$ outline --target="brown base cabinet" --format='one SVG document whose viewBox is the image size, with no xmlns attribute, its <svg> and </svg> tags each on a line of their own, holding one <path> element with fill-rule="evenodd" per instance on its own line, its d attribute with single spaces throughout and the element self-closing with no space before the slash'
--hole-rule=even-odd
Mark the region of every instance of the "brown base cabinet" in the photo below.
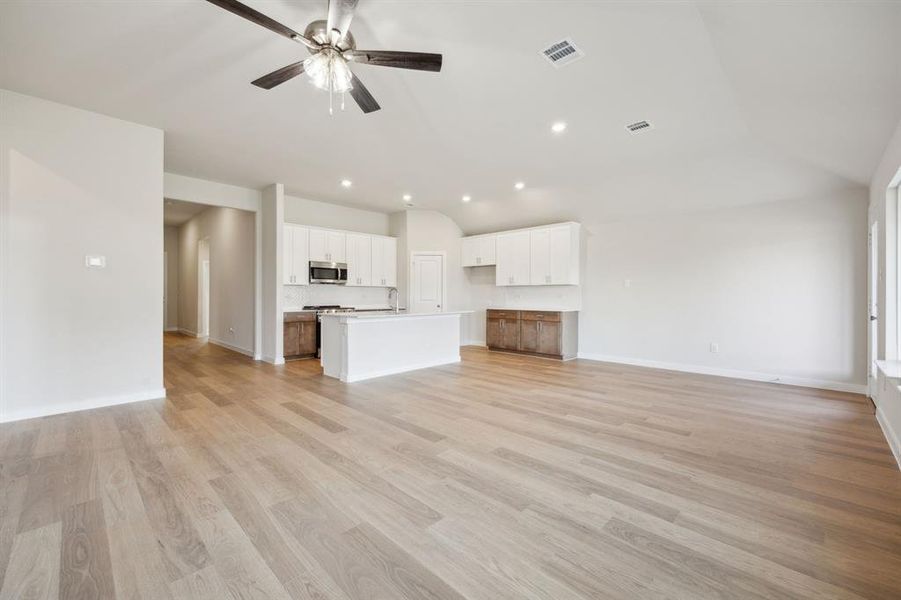
<svg viewBox="0 0 901 600">
<path fill-rule="evenodd" d="M 574 358 L 577 352 L 578 313 L 574 311 L 563 312 L 557 311 L 528 311 L 489 309 L 487 313 L 486 343 L 489 349 L 524 353 L 563 359 Z"/>
<path fill-rule="evenodd" d="M 316 314 L 312 312 L 285 313 L 284 322 L 284 347 L 283 352 L 285 359 L 290 359 L 315 357 L 317 353 Z"/>
</svg>

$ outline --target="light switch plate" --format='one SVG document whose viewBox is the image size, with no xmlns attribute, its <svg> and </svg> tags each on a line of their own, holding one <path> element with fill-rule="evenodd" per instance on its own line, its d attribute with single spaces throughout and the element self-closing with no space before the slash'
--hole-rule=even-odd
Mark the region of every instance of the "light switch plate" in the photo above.
<svg viewBox="0 0 901 600">
<path fill-rule="evenodd" d="M 85 266 L 89 268 L 105 268 L 106 264 L 106 257 L 103 255 L 85 255 Z"/>
</svg>

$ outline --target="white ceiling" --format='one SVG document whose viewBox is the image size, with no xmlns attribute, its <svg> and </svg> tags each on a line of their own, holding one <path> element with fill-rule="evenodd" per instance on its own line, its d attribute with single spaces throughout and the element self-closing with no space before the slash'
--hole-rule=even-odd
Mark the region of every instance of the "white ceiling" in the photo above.
<svg viewBox="0 0 901 600">
<path fill-rule="evenodd" d="M 176 200 L 166 199 L 164 203 L 164 226 L 178 226 L 188 221 L 195 215 L 210 207 L 207 205 Z"/>
<path fill-rule="evenodd" d="M 305 55 L 300 46 L 205 2 L 117 1 L 39 2 L 0 2 L 0 86 L 165 129 L 167 171 L 251 187 L 282 181 L 290 194 L 389 212 L 402 208 L 401 194 L 410 192 L 417 206 L 444 211 L 470 232 L 563 219 L 607 219 L 813 196 L 866 183 L 901 115 L 901 2 L 671 2 L 493 2 L 361 0 L 352 28 L 359 48 L 442 52 L 445 66 L 439 74 L 358 65 L 354 69 L 384 109 L 365 116 L 353 105 L 329 118 L 326 95 L 299 78 L 267 92 L 248 82 Z M 298 30 L 326 13 L 326 1 L 247 0 L 248 4 Z M 554 69 L 538 55 L 542 46 L 570 36 L 588 56 L 562 69 Z M 624 125 L 646 118 L 655 128 L 637 136 L 626 132 Z M 570 123 L 564 135 L 552 136 L 549 125 L 560 118 Z M 517 179 L 529 185 L 522 193 L 512 190 Z M 354 180 L 349 191 L 338 185 L 342 177 Z M 474 198 L 468 205 L 459 201 L 465 192 Z"/>
</svg>

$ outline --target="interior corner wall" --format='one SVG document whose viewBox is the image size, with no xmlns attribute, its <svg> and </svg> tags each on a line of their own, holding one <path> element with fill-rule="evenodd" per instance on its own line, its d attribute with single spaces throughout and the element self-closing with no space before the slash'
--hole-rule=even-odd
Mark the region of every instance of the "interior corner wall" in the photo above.
<svg viewBox="0 0 901 600">
<path fill-rule="evenodd" d="M 178 311 L 179 295 L 178 291 L 179 249 L 179 228 L 175 226 L 164 226 L 164 247 L 166 262 L 166 284 L 165 295 L 166 299 L 165 310 L 165 320 L 164 327 L 166 331 L 174 331 L 179 328 Z"/>
<path fill-rule="evenodd" d="M 251 212 L 229 208 L 211 207 L 200 212 L 178 228 L 178 251 L 179 329 L 194 335 L 199 331 L 198 314 L 198 286 L 199 242 L 207 239 L 210 265 L 210 341 L 249 355 L 253 355 L 255 324 L 255 215 Z"/>
<path fill-rule="evenodd" d="M 260 205 L 260 241 L 262 274 L 262 304 L 261 311 L 262 333 L 262 360 L 275 364 L 283 364 L 283 301 L 284 291 L 282 272 L 284 208 L 285 201 L 283 184 L 273 184 L 262 190 Z"/>
<path fill-rule="evenodd" d="M 163 131 L 0 89 L 0 421 L 8 421 L 164 396 L 162 359 L 163 293 Z M 104 255 L 106 268 L 86 268 L 85 255 Z"/>
<path fill-rule="evenodd" d="M 859 391 L 866 383 L 866 256 L 867 242 L 866 189 L 859 188 L 808 199 L 789 200 L 613 223 L 582 223 L 589 232 L 580 327 L 580 356 L 667 368 Z"/>
</svg>

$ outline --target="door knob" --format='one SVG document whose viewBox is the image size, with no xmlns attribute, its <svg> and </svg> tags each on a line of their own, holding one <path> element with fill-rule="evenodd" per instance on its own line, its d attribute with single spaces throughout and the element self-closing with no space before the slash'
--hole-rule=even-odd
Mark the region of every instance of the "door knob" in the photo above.
<svg viewBox="0 0 901 600">
<path fill-rule="evenodd" d="M 875 315 L 871 315 L 869 318 L 870 321 L 876 321 L 878 318 L 879 317 Z"/>
</svg>

